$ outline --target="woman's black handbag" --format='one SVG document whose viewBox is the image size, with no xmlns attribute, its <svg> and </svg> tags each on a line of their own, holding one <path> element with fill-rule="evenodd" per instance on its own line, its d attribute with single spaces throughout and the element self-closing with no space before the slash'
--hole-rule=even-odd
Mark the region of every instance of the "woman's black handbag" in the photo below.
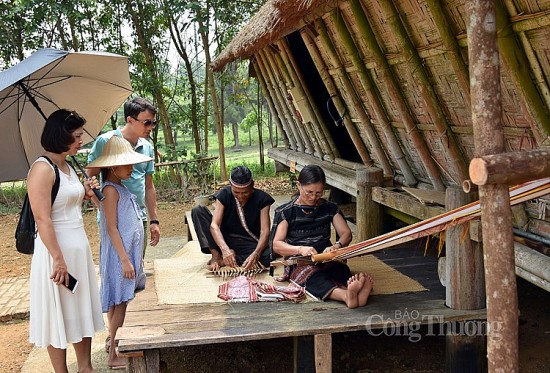
<svg viewBox="0 0 550 373">
<path fill-rule="evenodd" d="M 28 194 L 26 194 L 15 233 L 16 245 L 17 251 L 24 254 L 34 254 L 34 241 L 37 234 L 34 216 L 28 198 Z M 46 156 L 41 156 L 44 158 L 53 166 L 55 173 L 55 181 L 51 193 L 51 200 L 52 206 L 58 192 L 60 183 L 60 179 L 58 167 Z"/>
</svg>

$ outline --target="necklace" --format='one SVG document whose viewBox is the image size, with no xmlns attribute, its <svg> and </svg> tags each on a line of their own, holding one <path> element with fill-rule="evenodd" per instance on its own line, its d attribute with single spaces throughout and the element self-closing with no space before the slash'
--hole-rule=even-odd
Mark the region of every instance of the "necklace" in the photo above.
<svg viewBox="0 0 550 373">
<path fill-rule="evenodd" d="M 300 198 L 298 198 L 295 203 L 296 206 L 301 210 L 303 214 L 308 215 L 312 214 L 317 208 L 317 206 L 303 205 L 298 202 L 300 202 Z"/>
</svg>

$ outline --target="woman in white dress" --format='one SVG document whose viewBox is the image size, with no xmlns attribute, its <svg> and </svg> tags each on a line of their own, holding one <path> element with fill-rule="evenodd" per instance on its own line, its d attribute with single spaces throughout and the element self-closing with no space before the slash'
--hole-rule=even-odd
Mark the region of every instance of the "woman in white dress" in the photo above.
<svg viewBox="0 0 550 373">
<path fill-rule="evenodd" d="M 81 211 L 82 200 L 94 198 L 92 188 L 100 187 L 96 179 L 84 181 L 84 188 L 75 171 L 65 160 L 67 155 L 75 155 L 82 145 L 83 127 L 86 121 L 75 112 L 61 109 L 51 114 L 47 119 L 41 138 L 41 144 L 46 151 L 43 156 L 48 157 L 59 170 L 59 190 L 52 206 L 51 201 L 51 192 L 56 179 L 54 168 L 45 157 L 39 157 L 32 166 L 27 181 L 29 198 L 38 229 L 31 266 L 30 287 L 30 342 L 38 346 L 47 348 L 55 372 L 67 372 L 66 355 L 67 344 L 72 343 L 76 352 L 78 372 L 94 372 L 91 362 L 91 340 L 96 331 L 104 330 L 104 326 L 94 265 L 88 240 L 84 228 Z M 78 285 L 73 293 L 67 289 L 70 274 L 77 279 Z"/>
</svg>

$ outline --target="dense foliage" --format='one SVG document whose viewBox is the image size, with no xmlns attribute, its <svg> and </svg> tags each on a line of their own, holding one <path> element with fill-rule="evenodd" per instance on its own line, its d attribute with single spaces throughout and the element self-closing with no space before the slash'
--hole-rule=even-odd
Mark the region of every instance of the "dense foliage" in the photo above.
<svg viewBox="0 0 550 373">
<path fill-rule="evenodd" d="M 153 141 L 166 160 L 180 160 L 184 155 L 209 153 L 208 134 L 218 133 L 220 156 L 223 160 L 224 131 L 227 126 L 234 142 L 228 145 L 239 147 L 239 124 L 246 116 L 257 118 L 259 111 L 264 126 L 267 122 L 256 84 L 251 84 L 246 67 L 230 66 L 221 74 L 212 75 L 209 68 L 210 58 L 220 52 L 265 1 L 258 0 L 47 0 L 5 0 L 0 3 L 0 40 L 0 69 L 8 68 L 27 57 L 37 49 L 48 47 L 72 51 L 91 50 L 107 51 L 128 56 L 134 94 L 151 98 L 159 109 L 160 126 L 154 134 Z M 123 122 L 123 118 L 113 117 L 109 125 L 113 127 Z M 192 139 L 192 145 L 182 143 L 184 139 Z M 251 129 L 248 122 L 245 129 Z M 276 142 L 270 135 L 271 143 Z"/>
</svg>

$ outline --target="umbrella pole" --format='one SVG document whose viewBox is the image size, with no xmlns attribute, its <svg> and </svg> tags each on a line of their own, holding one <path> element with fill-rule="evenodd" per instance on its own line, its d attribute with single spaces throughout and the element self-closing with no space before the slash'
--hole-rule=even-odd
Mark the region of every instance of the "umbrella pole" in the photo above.
<svg viewBox="0 0 550 373">
<path fill-rule="evenodd" d="M 32 104 L 42 116 L 45 119 L 43 120 L 47 120 L 47 118 L 45 114 L 43 112 L 35 99 L 30 93 L 26 85 L 21 81 L 19 81 L 18 84 L 21 88 Z"/>
<path fill-rule="evenodd" d="M 74 156 L 71 156 L 71 157 L 73 161 L 77 166 L 83 175 L 86 179 L 90 179 L 90 178 L 87 174 L 84 169 L 78 162 Z M 99 201 L 103 201 L 105 197 L 99 189 L 92 188 L 92 190 L 98 199 Z"/>
</svg>

